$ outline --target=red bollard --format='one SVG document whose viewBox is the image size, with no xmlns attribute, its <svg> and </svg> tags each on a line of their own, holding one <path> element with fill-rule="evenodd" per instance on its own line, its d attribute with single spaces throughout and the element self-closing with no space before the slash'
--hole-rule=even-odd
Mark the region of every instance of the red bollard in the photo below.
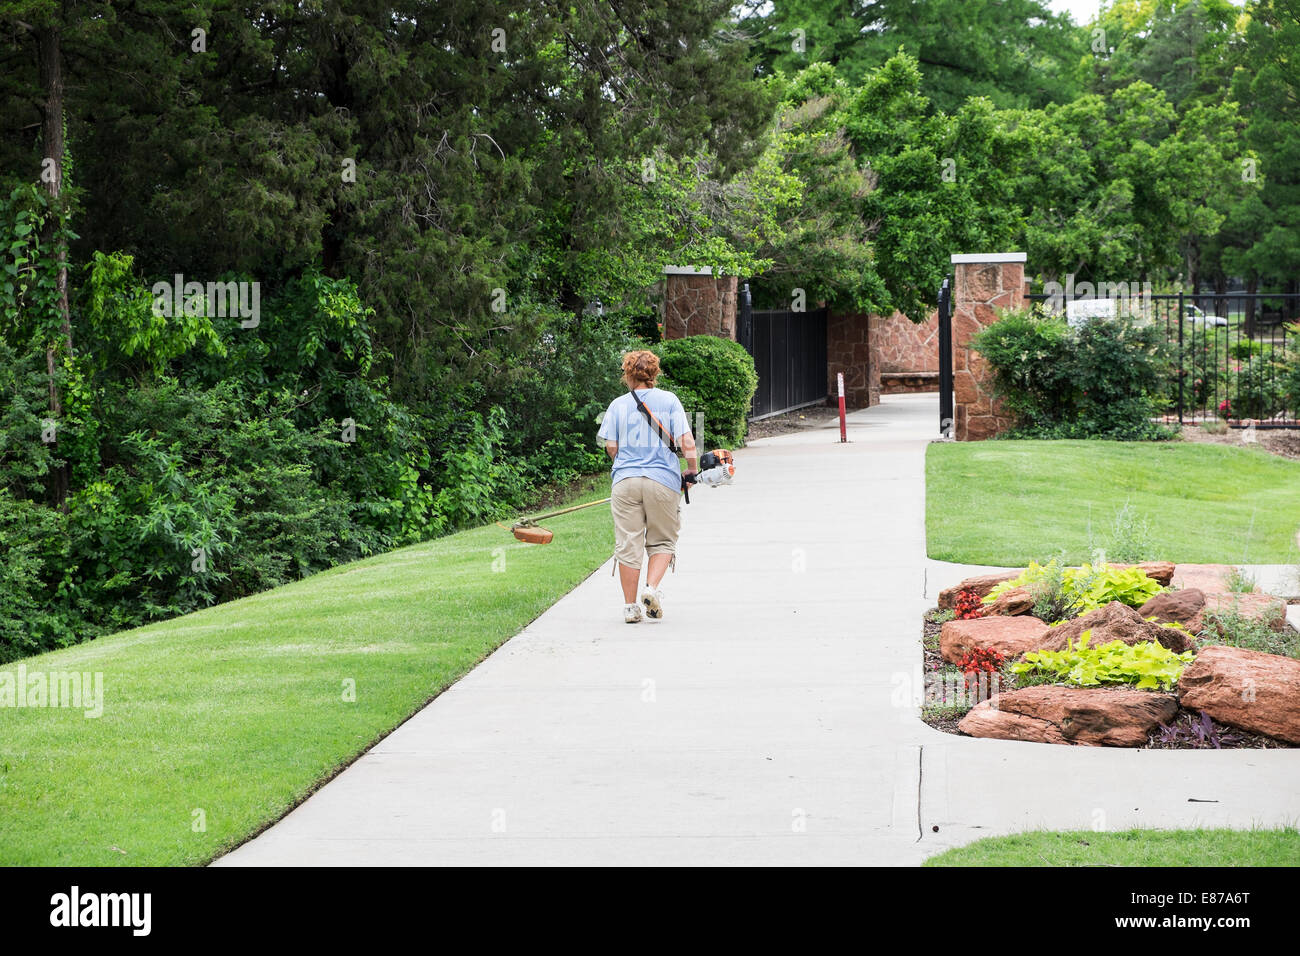
<svg viewBox="0 0 1300 956">
<path fill-rule="evenodd" d="M 846 443 L 846 420 L 844 382 L 843 372 L 837 373 L 838 395 L 841 443 Z"/>
</svg>

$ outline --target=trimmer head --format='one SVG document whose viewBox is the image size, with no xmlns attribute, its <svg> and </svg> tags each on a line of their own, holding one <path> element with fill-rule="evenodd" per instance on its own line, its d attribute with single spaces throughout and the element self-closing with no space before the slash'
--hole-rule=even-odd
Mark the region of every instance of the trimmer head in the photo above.
<svg viewBox="0 0 1300 956">
<path fill-rule="evenodd" d="M 565 508 L 545 514 L 519 520 L 510 529 L 517 539 L 526 543 L 545 544 L 550 543 L 553 537 L 553 531 L 537 526 L 534 522 L 609 503 L 610 497 L 599 500 Z M 505 525 L 497 524 L 504 529 Z"/>
</svg>

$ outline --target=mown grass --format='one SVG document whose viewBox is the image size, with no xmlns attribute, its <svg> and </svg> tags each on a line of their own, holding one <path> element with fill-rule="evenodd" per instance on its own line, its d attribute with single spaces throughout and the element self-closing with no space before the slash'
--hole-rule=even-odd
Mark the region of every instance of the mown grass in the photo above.
<svg viewBox="0 0 1300 956">
<path fill-rule="evenodd" d="M 1014 566 L 1049 559 L 1064 550 L 1068 562 L 1088 561 L 1094 548 L 1109 548 L 1115 517 L 1127 502 L 1149 530 L 1149 557 L 1179 562 L 1284 564 L 1300 561 L 1296 538 L 1300 525 L 1300 462 L 1283 459 L 1256 448 L 1180 442 L 1138 443 L 1091 441 L 990 441 L 974 443 L 935 443 L 927 451 L 927 551 L 931 558 L 962 563 Z"/>
<path fill-rule="evenodd" d="M 79 709 L 0 709 L 0 865 L 199 865 L 231 849 L 285 813 L 554 603 L 612 554 L 612 531 L 608 509 L 600 506 L 545 522 L 557 535 L 551 545 L 525 545 L 497 526 L 482 527 L 337 568 L 259 595 L 22 661 L 27 671 L 103 672 L 103 716 L 89 719 Z M 607 496 L 607 478 L 572 503 Z"/>
<path fill-rule="evenodd" d="M 1148 867 L 1163 866 L 1300 866 L 1300 829 L 1229 830 L 1223 829 L 1169 830 L 1136 829 L 1112 833 L 1098 833 L 1090 831 L 1037 832 L 982 839 L 966 846 L 947 850 L 925 861 L 924 866 L 938 867 L 955 866 L 1033 867 L 1108 866 Z"/>
</svg>

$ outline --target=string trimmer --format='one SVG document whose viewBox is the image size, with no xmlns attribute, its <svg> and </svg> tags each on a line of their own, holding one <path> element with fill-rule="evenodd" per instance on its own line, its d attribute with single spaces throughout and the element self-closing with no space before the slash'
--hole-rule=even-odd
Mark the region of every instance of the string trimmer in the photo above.
<svg viewBox="0 0 1300 956">
<path fill-rule="evenodd" d="M 689 480 L 683 475 L 683 490 L 687 492 L 686 499 L 689 504 L 689 484 L 702 484 L 716 488 L 732 482 L 735 472 L 734 460 L 728 450 L 718 449 L 706 453 L 700 460 L 702 470 Z M 537 522 L 584 509 L 608 503 L 611 498 L 602 499 L 519 520 L 508 529 L 522 542 L 545 544 L 553 540 L 553 531 L 537 526 Z"/>
<path fill-rule="evenodd" d="M 545 544 L 550 542 L 554 536 L 552 531 L 537 526 L 536 522 L 557 516 L 591 507 L 608 503 L 611 499 L 607 498 L 563 509 L 529 518 L 520 519 L 510 529 L 517 539 L 524 542 Z"/>
</svg>

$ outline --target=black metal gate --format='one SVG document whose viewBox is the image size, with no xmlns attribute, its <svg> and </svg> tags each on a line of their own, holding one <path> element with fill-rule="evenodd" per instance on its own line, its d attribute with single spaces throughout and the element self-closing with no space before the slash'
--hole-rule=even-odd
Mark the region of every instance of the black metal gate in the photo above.
<svg viewBox="0 0 1300 956">
<path fill-rule="evenodd" d="M 952 437 L 954 418 L 951 311 L 952 277 L 947 275 L 943 280 L 938 295 L 939 394 L 940 435 L 946 438 Z"/>
<path fill-rule="evenodd" d="M 751 408 L 750 418 L 762 418 L 825 401 L 827 397 L 826 309 L 804 312 L 785 310 L 752 310 L 747 283 L 741 288 L 736 338 L 753 356 L 759 381 Z"/>
</svg>

